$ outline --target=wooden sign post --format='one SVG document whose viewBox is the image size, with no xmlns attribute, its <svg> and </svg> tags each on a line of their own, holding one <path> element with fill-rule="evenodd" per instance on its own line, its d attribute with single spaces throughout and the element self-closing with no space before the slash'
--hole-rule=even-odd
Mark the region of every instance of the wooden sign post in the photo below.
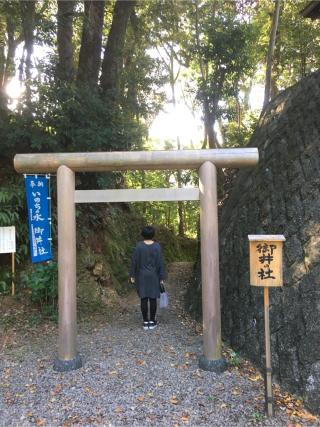
<svg viewBox="0 0 320 427">
<path fill-rule="evenodd" d="M 250 255 L 250 284 L 253 286 L 264 287 L 264 306 L 265 328 L 266 365 L 266 374 L 265 378 L 266 390 L 266 411 L 268 416 L 273 416 L 273 403 L 272 380 L 271 354 L 270 337 L 269 306 L 269 287 L 279 286 L 283 286 L 282 265 L 282 250 L 285 239 L 284 235 L 249 235 Z"/>
<path fill-rule="evenodd" d="M 12 295 L 15 295 L 15 263 L 16 241 L 15 228 L 16 227 L 13 226 L 9 227 L 0 227 L 0 253 L 11 253 L 12 255 L 12 285 L 11 283 L 12 289 Z"/>
</svg>

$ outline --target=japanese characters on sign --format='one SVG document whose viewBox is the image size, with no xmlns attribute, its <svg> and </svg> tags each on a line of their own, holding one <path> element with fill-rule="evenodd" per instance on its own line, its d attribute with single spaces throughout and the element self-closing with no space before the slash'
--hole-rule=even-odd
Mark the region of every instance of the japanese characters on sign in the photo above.
<svg viewBox="0 0 320 427">
<path fill-rule="evenodd" d="M 285 239 L 283 235 L 249 235 L 250 253 L 250 282 L 252 286 L 282 286 L 283 282 L 282 267 L 282 252 L 283 242 Z"/>
<path fill-rule="evenodd" d="M 15 228 L 16 227 L 13 226 L 9 227 L 0 227 L 0 253 L 15 253 L 16 251 L 16 241 Z"/>
<path fill-rule="evenodd" d="M 32 261 L 33 263 L 46 261 L 52 259 L 51 240 L 51 220 L 49 206 L 50 199 L 49 194 L 49 176 L 27 175 L 25 178 L 26 191 L 28 211 L 30 248 Z"/>
</svg>

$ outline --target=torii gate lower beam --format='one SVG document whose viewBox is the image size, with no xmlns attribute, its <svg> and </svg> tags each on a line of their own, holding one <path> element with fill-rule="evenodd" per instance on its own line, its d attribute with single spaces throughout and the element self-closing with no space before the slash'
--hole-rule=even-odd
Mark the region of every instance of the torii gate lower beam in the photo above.
<svg viewBox="0 0 320 427">
<path fill-rule="evenodd" d="M 199 365 L 202 369 L 218 372 L 225 370 L 226 362 L 222 357 L 221 348 L 221 325 L 220 302 L 217 188 L 217 178 L 216 167 L 225 167 L 236 168 L 253 166 L 258 163 L 259 156 L 256 148 L 236 149 L 185 150 L 167 151 L 87 153 L 68 153 L 22 154 L 14 156 L 14 165 L 17 172 L 24 173 L 42 173 L 57 172 L 58 216 L 58 270 L 59 292 L 59 352 L 54 367 L 60 371 L 74 370 L 82 366 L 81 359 L 77 351 L 76 326 L 76 269 L 75 172 L 91 172 L 123 170 L 191 169 L 199 168 L 201 256 L 202 299 L 204 332 L 203 339 L 203 354 L 200 358 Z M 164 199 L 181 200 L 182 195 L 178 192 L 168 193 Z M 190 197 L 195 200 L 195 192 L 190 192 Z M 133 201 L 131 193 L 129 201 Z"/>
</svg>

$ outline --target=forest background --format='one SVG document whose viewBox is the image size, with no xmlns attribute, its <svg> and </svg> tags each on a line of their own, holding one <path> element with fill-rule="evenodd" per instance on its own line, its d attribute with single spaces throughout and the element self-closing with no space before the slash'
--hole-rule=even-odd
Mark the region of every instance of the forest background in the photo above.
<svg viewBox="0 0 320 427">
<path fill-rule="evenodd" d="M 101 151 L 241 147 L 247 144 L 259 119 L 262 107 L 283 90 L 319 68 L 320 58 L 320 26 L 318 22 L 303 18 L 300 13 L 307 2 L 291 0 L 246 0 L 224 1 L 220 0 L 106 1 L 4 1 L 0 3 L 0 226 L 17 226 L 17 256 L 20 286 L 30 290 L 32 300 L 51 315 L 56 308 L 56 263 L 31 266 L 28 260 L 28 231 L 23 178 L 13 171 L 13 158 L 16 153 Z M 194 259 L 198 225 L 198 204 L 191 202 L 167 203 L 138 203 L 130 206 L 77 207 L 79 259 L 84 261 L 82 279 L 88 283 L 88 274 L 99 287 L 114 285 L 120 293 L 124 291 L 129 256 L 142 224 L 146 222 L 156 225 L 165 247 L 167 260 L 180 259 Z M 195 185 L 196 175 L 191 171 L 139 171 L 127 173 L 77 174 L 77 188 L 86 189 L 111 188 L 145 188 Z M 167 110 L 176 120 L 167 121 L 171 137 L 150 136 L 153 125 L 162 110 Z M 179 112 L 182 104 L 198 125 L 198 136 L 182 139 L 182 128 L 188 125 Z M 8 259 L 2 255 L 0 267 L 0 293 L 10 293 L 11 276 L 8 272 Z M 220 205 L 226 199 L 234 171 L 224 170 L 220 177 Z M 56 213 L 53 209 L 53 236 L 56 230 Z M 53 200 L 55 198 L 55 177 L 52 177 Z"/>
</svg>

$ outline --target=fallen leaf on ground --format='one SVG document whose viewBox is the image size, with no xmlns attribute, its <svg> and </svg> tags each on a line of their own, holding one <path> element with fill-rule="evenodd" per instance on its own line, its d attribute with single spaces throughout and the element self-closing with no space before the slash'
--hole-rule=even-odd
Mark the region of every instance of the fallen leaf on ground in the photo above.
<svg viewBox="0 0 320 427">
<path fill-rule="evenodd" d="M 295 411 L 291 414 L 294 416 L 296 416 L 305 420 L 310 421 L 317 421 L 317 417 L 306 411 L 304 411 L 298 410 L 300 411 Z"/>
<path fill-rule="evenodd" d="M 170 399 L 170 403 L 175 405 L 178 404 L 178 400 L 176 396 L 174 394 Z"/>
<path fill-rule="evenodd" d="M 36 421 L 36 425 L 39 427 L 46 425 L 45 424 L 45 420 L 43 419 L 39 419 Z"/>
<path fill-rule="evenodd" d="M 260 374 L 258 374 L 252 377 L 247 378 L 251 381 L 255 382 L 256 381 L 262 380 L 262 378 Z"/>
<path fill-rule="evenodd" d="M 91 387 L 85 387 L 85 391 L 88 393 L 93 395 L 94 396 L 98 395 L 97 394 Z"/>
<path fill-rule="evenodd" d="M 145 398 L 142 394 L 141 397 L 140 395 L 137 399 L 141 402 L 143 402 Z"/>
<path fill-rule="evenodd" d="M 185 422 L 189 422 L 189 418 L 190 418 L 189 414 L 184 414 L 180 417 L 181 421 Z"/>
<path fill-rule="evenodd" d="M 119 406 L 116 407 L 114 411 L 114 412 L 118 413 L 122 413 L 124 411 L 123 407 L 119 405 Z"/>
<path fill-rule="evenodd" d="M 143 360 L 136 360 L 136 364 L 140 366 L 144 365 L 147 363 Z"/>
<path fill-rule="evenodd" d="M 51 395 L 56 395 L 60 393 L 62 388 L 61 384 L 57 384 L 53 389 L 51 392 Z"/>
</svg>

